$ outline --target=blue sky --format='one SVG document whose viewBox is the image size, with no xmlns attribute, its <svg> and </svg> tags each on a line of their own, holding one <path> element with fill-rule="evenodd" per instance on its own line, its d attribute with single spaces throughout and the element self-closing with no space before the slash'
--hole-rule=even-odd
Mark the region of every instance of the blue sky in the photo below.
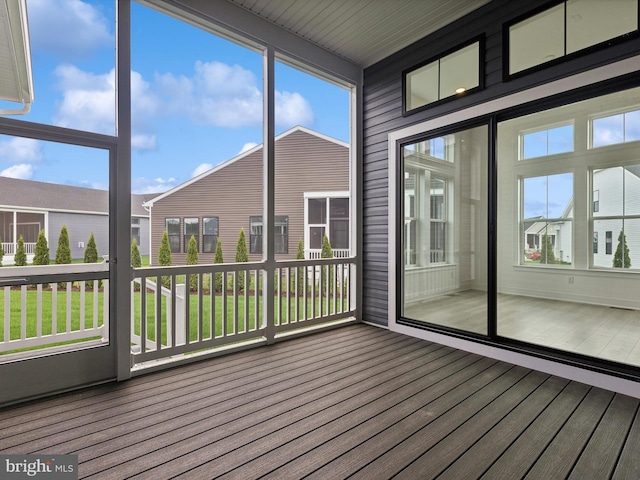
<svg viewBox="0 0 640 480">
<path fill-rule="evenodd" d="M 262 59 L 260 54 L 140 5 L 132 4 L 132 189 L 138 193 L 160 192 L 173 187 L 257 144 L 262 143 Z M 114 35 L 114 2 L 110 0 L 27 0 L 31 38 L 35 101 L 29 114 L 20 118 L 30 121 L 109 134 L 115 134 L 114 97 L 115 46 Z M 104 151 L 0 136 L 0 175 L 58 183 L 107 188 L 107 156 Z M 276 67 L 276 134 L 301 125 L 344 141 L 349 141 L 349 96 L 346 90 L 279 63 Z"/>
</svg>

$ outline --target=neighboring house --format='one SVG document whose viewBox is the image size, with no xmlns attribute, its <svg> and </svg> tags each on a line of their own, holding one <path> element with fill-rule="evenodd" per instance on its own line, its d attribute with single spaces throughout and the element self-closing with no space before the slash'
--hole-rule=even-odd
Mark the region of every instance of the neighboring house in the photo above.
<svg viewBox="0 0 640 480">
<path fill-rule="evenodd" d="M 5 254 L 3 261 L 4 265 L 12 265 L 18 239 L 22 234 L 28 259 L 31 262 L 38 233 L 43 229 L 48 241 L 51 259 L 54 259 L 61 227 L 67 225 L 72 259 L 83 259 L 86 243 L 94 232 L 99 256 L 107 255 L 109 250 L 108 201 L 110 192 L 103 190 L 9 178 L 0 176 L 0 236 Z M 140 246 L 141 255 L 149 255 L 149 215 L 142 205 L 149 195 L 137 195 L 132 195 L 131 239 L 136 238 Z"/>
<path fill-rule="evenodd" d="M 611 268 L 618 243 L 619 233 L 624 230 L 632 268 L 640 268 L 640 223 L 633 219 L 624 219 L 629 215 L 637 215 L 636 209 L 640 201 L 640 165 L 599 169 L 593 172 L 593 189 L 591 201 L 593 220 L 593 235 L 592 250 L 594 267 Z M 553 246 L 555 260 L 572 264 L 574 203 L 572 198 L 567 205 L 561 219 L 546 221 L 541 217 L 525 220 L 524 225 L 525 255 L 530 257 L 532 253 L 540 253 L 544 235 L 549 237 Z"/>
<path fill-rule="evenodd" d="M 145 205 L 150 211 L 152 264 L 157 264 L 158 249 L 164 231 L 168 231 L 172 252 L 172 264 L 184 264 L 186 260 L 186 247 L 191 236 L 196 237 L 200 263 L 212 263 L 218 237 L 222 243 L 224 262 L 234 262 L 240 229 L 244 229 L 250 261 L 262 260 L 263 148 L 259 145 L 148 201 Z M 349 256 L 349 148 L 348 144 L 302 127 L 296 127 L 276 137 L 275 145 L 276 182 L 275 207 L 275 250 L 277 259 L 295 259 L 299 240 L 304 241 L 305 258 L 319 258 L 324 234 L 328 235 L 335 257 Z"/>
</svg>

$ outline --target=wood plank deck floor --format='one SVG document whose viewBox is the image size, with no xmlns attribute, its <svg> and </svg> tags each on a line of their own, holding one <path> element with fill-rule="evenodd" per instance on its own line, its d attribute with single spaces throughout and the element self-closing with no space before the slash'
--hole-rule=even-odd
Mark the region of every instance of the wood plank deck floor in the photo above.
<svg viewBox="0 0 640 480">
<path fill-rule="evenodd" d="M 336 478 L 543 479 L 640 479 L 640 425 L 639 400 L 365 325 L 354 325 L 140 377 L 118 384 L 104 385 L 0 410 L 0 452 L 18 454 L 78 454 L 80 478 L 119 479 L 298 478 Z"/>
</svg>

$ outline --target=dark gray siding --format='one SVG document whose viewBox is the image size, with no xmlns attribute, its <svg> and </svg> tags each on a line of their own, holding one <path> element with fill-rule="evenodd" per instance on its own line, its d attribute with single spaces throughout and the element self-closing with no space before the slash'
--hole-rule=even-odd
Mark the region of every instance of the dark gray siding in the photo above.
<svg viewBox="0 0 640 480">
<path fill-rule="evenodd" d="M 199 217 L 200 250 L 199 263 L 213 263 L 214 253 L 202 253 L 202 217 L 219 217 L 219 233 L 223 249 L 224 262 L 234 262 L 239 232 L 242 227 L 249 243 L 249 217 L 262 215 L 263 151 L 258 150 L 186 186 L 155 202 L 151 210 L 153 264 L 157 265 L 158 249 L 167 218 L 181 218 L 181 233 L 184 229 L 182 219 L 189 217 Z M 287 255 L 277 255 L 277 259 L 295 259 L 298 241 L 304 239 L 304 192 L 349 191 L 349 148 L 302 131 L 296 131 L 276 141 L 275 154 L 276 158 L 275 209 L 276 216 L 289 216 L 289 242 Z M 181 237 L 181 253 L 172 253 L 172 263 L 178 265 L 187 262 Z M 262 254 L 249 254 L 249 261 L 258 261 L 262 259 Z"/>
<path fill-rule="evenodd" d="M 364 233 L 363 266 L 364 295 L 363 302 L 363 319 L 374 323 L 387 324 L 388 312 L 388 255 L 388 209 L 397 205 L 388 205 L 388 169 L 387 140 L 389 132 L 521 90 L 628 57 L 640 51 L 640 42 L 637 38 L 593 52 L 506 82 L 502 81 L 502 25 L 539 6 L 547 4 L 549 0 L 532 0 L 528 2 L 516 2 L 508 0 L 495 0 L 472 13 L 365 70 L 364 75 L 364 105 L 363 226 Z M 402 117 L 402 71 L 434 57 L 478 35 L 485 35 L 485 89 L 454 101 L 442 103 L 424 111 Z"/>
</svg>

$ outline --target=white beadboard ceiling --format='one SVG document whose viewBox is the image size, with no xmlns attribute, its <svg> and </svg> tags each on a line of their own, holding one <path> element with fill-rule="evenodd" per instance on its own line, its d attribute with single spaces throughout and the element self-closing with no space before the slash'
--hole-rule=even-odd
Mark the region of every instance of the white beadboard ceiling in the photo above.
<svg viewBox="0 0 640 480">
<path fill-rule="evenodd" d="M 491 0 L 227 0 L 291 32 L 364 68 L 373 64 L 489 2 Z"/>
</svg>

